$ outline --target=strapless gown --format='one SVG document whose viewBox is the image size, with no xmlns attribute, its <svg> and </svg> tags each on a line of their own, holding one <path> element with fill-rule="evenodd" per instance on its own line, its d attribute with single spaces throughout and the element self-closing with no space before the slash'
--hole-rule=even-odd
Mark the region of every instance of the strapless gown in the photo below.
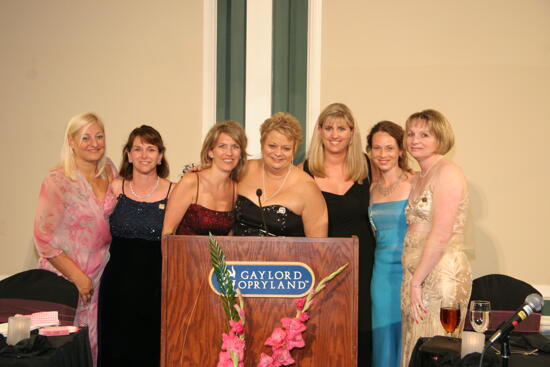
<svg viewBox="0 0 550 367">
<path fill-rule="evenodd" d="M 267 235 L 274 236 L 286 236 L 303 237 L 305 236 L 303 224 L 301 216 L 282 205 L 268 205 L 261 208 L 245 196 L 238 195 L 235 207 L 235 218 L 234 235 L 239 236 L 262 236 L 266 235 L 263 220 L 267 228 Z"/>
<path fill-rule="evenodd" d="M 453 226 L 453 232 L 444 254 L 436 266 L 425 279 L 422 286 L 423 301 L 428 309 L 428 313 L 424 315 L 424 319 L 417 324 L 412 319 L 410 315 L 410 281 L 419 262 L 429 233 L 432 225 L 433 205 L 433 193 L 431 184 L 427 184 L 416 200 L 409 202 L 406 208 L 406 216 L 409 227 L 415 226 L 415 230 L 409 229 L 405 237 L 402 261 L 403 267 L 402 298 L 401 296 L 403 346 L 401 367 L 407 367 L 413 350 L 419 337 L 431 337 L 437 335 L 447 335 L 440 322 L 440 308 L 442 299 L 458 301 L 461 306 L 461 320 L 453 336 L 460 336 L 463 328 L 467 307 L 471 292 L 472 280 L 471 268 L 465 251 L 466 247 L 464 240 L 464 226 L 466 221 L 468 204 L 468 196 L 467 192 L 463 195 Z"/>
<path fill-rule="evenodd" d="M 369 216 L 376 235 L 376 245 L 374 257 L 374 265 L 371 286 L 372 314 L 372 336 L 373 344 L 372 367 L 398 367 L 401 360 L 401 317 L 400 298 L 402 275 L 402 268 L 401 259 L 403 248 L 403 242 L 407 229 L 405 214 L 405 208 L 407 200 L 377 203 L 369 205 Z"/>
</svg>

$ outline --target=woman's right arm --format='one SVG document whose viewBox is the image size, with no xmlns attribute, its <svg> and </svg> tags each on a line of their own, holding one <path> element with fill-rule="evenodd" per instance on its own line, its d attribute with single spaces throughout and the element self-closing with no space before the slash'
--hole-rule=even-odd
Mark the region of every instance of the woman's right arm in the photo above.
<svg viewBox="0 0 550 367">
<path fill-rule="evenodd" d="M 181 179 L 176 185 L 169 197 L 163 224 L 162 235 L 174 234 L 185 213 L 192 202 L 196 188 L 196 177 L 197 173 L 193 174 L 187 174 L 181 178 Z"/>
<path fill-rule="evenodd" d="M 61 185 L 57 176 L 53 175 L 46 178 L 43 182 L 38 200 L 34 226 L 34 240 L 37 251 L 40 256 L 48 260 L 58 271 L 75 284 L 83 301 L 87 303 L 93 294 L 92 281 L 57 244 L 64 240 L 57 237 L 58 228 L 63 225 L 62 221 L 64 213 L 64 204 L 62 200 Z"/>
</svg>

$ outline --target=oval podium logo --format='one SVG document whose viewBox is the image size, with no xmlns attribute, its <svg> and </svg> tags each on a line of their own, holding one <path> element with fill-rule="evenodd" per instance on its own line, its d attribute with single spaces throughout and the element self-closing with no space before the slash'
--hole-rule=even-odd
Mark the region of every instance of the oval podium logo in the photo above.
<svg viewBox="0 0 550 367">
<path fill-rule="evenodd" d="M 302 297 L 306 295 L 313 286 L 315 282 L 315 277 L 313 271 L 308 265 L 298 262 L 234 262 L 228 261 L 226 263 L 235 289 L 239 288 L 244 297 Z M 209 276 L 210 286 L 215 293 L 220 294 L 220 288 L 212 267 Z"/>
</svg>

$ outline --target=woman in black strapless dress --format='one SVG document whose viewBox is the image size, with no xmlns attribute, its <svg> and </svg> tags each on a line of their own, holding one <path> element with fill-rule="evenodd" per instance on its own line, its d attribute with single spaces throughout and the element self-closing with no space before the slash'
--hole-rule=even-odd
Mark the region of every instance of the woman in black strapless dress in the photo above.
<svg viewBox="0 0 550 367">
<path fill-rule="evenodd" d="M 312 178 L 293 165 L 293 157 L 297 147 L 301 140 L 301 128 L 297 119 L 290 114 L 282 113 L 277 113 L 263 123 L 260 128 L 261 140 L 262 159 L 249 161 L 243 177 L 238 186 L 238 195 L 235 207 L 235 225 L 234 234 L 245 236 L 293 236 L 326 237 L 328 220 L 326 205 L 319 189 Z"/>
<path fill-rule="evenodd" d="M 371 303 L 370 288 L 374 258 L 374 237 L 369 222 L 368 215 L 370 180 L 368 158 L 363 152 L 359 129 L 354 120 L 352 113 L 346 105 L 339 103 L 333 103 L 325 108 L 321 113 L 317 122 L 317 127 L 314 132 L 306 160 L 303 165 L 304 171 L 311 175 L 321 190 L 328 208 L 329 224 L 328 237 L 349 237 L 353 235 L 357 236 L 359 240 L 359 267 L 358 366 L 370 366 L 372 350 Z"/>
<path fill-rule="evenodd" d="M 164 211 L 172 184 L 166 178 L 169 172 L 168 165 L 164 155 L 165 148 L 159 133 L 151 127 L 143 125 L 132 132 L 124 149 L 120 175 L 113 183 L 113 193 L 118 196 L 118 202 L 110 218 L 110 228 L 112 236 L 112 242 L 109 249 L 110 257 L 102 277 L 99 297 L 98 320 L 99 349 L 98 365 L 103 367 L 118 366 L 160 366 L 161 279 L 162 263 L 160 242 Z"/>
</svg>

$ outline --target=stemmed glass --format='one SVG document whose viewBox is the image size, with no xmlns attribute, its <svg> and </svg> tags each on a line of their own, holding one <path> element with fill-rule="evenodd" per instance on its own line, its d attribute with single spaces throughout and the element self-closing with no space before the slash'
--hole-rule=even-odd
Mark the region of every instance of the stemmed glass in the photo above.
<svg viewBox="0 0 550 367">
<path fill-rule="evenodd" d="M 470 304 L 470 321 L 472 326 L 475 331 L 481 333 L 485 332 L 488 328 L 489 324 L 491 305 L 489 301 L 477 300 L 472 300 Z"/>
<path fill-rule="evenodd" d="M 447 333 L 447 337 L 451 337 L 453 332 L 454 332 L 459 324 L 460 320 L 460 306 L 459 302 L 451 300 L 441 300 L 440 316 L 440 320 L 443 327 Z"/>
</svg>

